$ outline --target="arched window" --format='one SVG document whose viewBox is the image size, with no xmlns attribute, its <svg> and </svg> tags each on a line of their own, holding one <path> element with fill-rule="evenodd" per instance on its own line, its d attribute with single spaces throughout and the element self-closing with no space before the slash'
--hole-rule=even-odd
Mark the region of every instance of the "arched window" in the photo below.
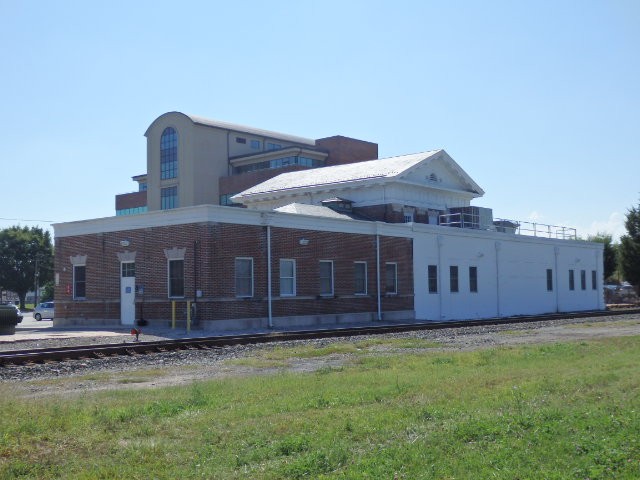
<svg viewBox="0 0 640 480">
<path fill-rule="evenodd" d="M 178 162 L 178 157 L 177 153 L 178 149 L 178 138 L 176 130 L 172 127 L 168 127 L 163 132 L 161 138 L 160 154 L 161 160 L 161 179 L 177 178 Z"/>
</svg>

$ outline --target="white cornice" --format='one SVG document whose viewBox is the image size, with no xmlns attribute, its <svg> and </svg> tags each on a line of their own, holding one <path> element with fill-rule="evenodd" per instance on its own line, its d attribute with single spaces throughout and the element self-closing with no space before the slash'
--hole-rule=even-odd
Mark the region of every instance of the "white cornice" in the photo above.
<svg viewBox="0 0 640 480">
<path fill-rule="evenodd" d="M 551 239 L 478 230 L 464 229 L 416 223 L 389 223 L 331 218 L 269 211 L 262 211 L 212 205 L 199 206 L 125 216 L 119 216 L 64 223 L 53 224 L 55 238 L 115 232 L 157 227 L 202 223 L 222 223 L 277 227 L 293 229 L 322 231 L 410 238 L 420 234 L 432 234 L 444 237 L 472 237 L 504 241 L 590 248 L 601 245 L 583 241 Z"/>
</svg>

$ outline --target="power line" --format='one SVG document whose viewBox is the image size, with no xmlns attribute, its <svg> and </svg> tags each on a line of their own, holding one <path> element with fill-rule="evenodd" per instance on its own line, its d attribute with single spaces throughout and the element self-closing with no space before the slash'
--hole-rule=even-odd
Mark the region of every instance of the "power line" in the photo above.
<svg viewBox="0 0 640 480">
<path fill-rule="evenodd" d="M 57 221 L 53 220 L 33 219 L 8 218 L 0 217 L 0 220 L 9 221 L 14 221 L 31 222 L 35 222 L 54 223 L 58 223 Z"/>
</svg>

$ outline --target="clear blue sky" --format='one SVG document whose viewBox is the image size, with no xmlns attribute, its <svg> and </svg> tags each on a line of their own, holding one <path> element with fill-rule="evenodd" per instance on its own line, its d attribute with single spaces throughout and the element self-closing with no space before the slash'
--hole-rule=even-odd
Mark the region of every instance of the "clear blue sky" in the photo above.
<svg viewBox="0 0 640 480">
<path fill-rule="evenodd" d="M 576 227 L 582 236 L 602 231 L 618 236 L 624 232 L 624 214 L 640 200 L 640 2 L 635 0 L 569 1 L 379 1 L 365 0 L 192 2 L 140 1 L 112 2 L 0 0 L 0 33 L 2 112 L 0 116 L 2 175 L 0 229 L 16 224 L 32 226 L 115 215 L 114 195 L 137 189 L 130 176 L 146 172 L 146 128 L 157 116 L 172 110 L 312 138 L 338 134 L 378 142 L 381 157 L 444 148 L 487 193 L 473 204 L 493 208 L 494 216 Z"/>
</svg>

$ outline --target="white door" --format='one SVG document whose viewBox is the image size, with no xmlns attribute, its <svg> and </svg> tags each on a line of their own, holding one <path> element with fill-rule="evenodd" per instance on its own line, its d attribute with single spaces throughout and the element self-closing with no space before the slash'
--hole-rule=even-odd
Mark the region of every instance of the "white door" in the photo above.
<svg viewBox="0 0 640 480">
<path fill-rule="evenodd" d="M 135 262 L 121 262 L 121 325 L 135 325 Z"/>
</svg>

